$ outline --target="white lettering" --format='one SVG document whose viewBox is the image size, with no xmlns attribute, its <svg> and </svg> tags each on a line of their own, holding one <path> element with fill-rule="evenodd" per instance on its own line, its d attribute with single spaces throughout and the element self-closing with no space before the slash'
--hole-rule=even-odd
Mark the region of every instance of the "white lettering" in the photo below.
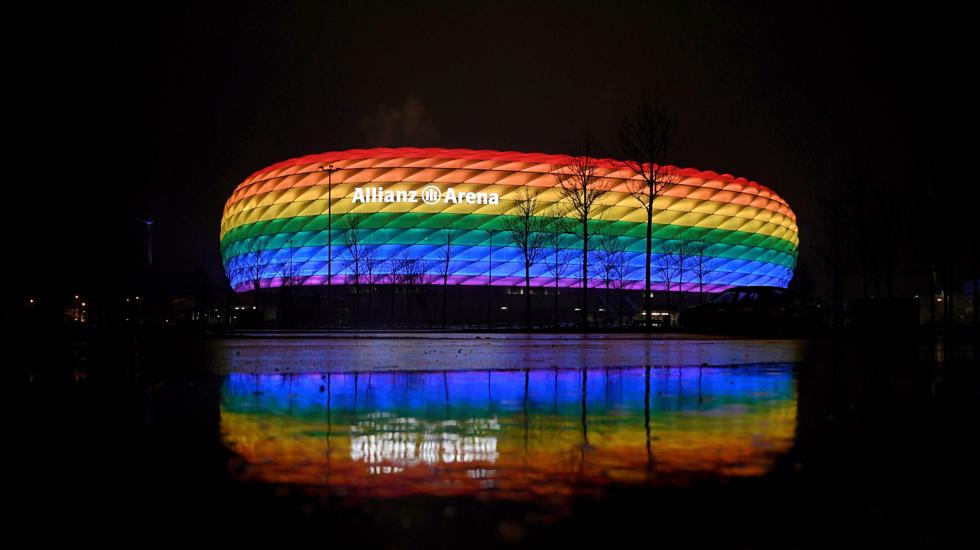
<svg viewBox="0 0 980 550">
<path fill-rule="evenodd" d="M 351 203 L 418 203 L 420 196 L 426 204 L 437 204 L 441 197 L 443 204 L 458 204 L 463 203 L 468 204 L 499 205 L 499 197 L 498 193 L 478 192 L 458 192 L 450 186 L 440 198 L 440 190 L 435 186 L 430 184 L 425 187 L 421 193 L 417 190 L 385 191 L 383 187 L 367 187 L 355 188 L 351 199 Z"/>
</svg>

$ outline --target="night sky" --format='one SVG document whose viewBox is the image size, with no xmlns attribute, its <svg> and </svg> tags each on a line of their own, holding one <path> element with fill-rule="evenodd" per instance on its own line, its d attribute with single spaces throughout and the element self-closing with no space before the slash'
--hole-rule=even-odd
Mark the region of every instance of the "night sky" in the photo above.
<svg viewBox="0 0 980 550">
<path fill-rule="evenodd" d="M 397 4 L 366 2 L 341 3 L 269 3 L 254 7 L 157 4 L 122 8 L 36 6 L 7 22 L 16 29 L 4 39 L 14 77 L 6 82 L 8 135 L 14 139 L 6 175 L 17 202 L 6 207 L 15 261 L 6 270 L 29 290 L 46 286 L 91 288 L 105 282 L 132 287 L 143 258 L 143 218 L 153 218 L 155 265 L 175 287 L 223 283 L 218 252 L 218 227 L 224 201 L 239 182 L 254 171 L 287 158 L 331 150 L 378 146 L 443 146 L 554 153 L 570 152 L 586 127 L 614 154 L 618 124 L 644 94 L 657 91 L 677 117 L 678 133 L 671 160 L 675 164 L 743 176 L 769 186 L 788 201 L 799 217 L 802 263 L 812 254 L 819 189 L 848 170 L 852 181 L 892 181 L 910 203 L 922 198 L 916 180 L 953 170 L 939 179 L 951 186 L 973 171 L 969 136 L 967 42 L 966 18 L 954 13 L 919 11 L 890 4 L 856 10 L 848 6 L 720 3 L 492 3 L 480 8 L 465 2 Z M 977 194 L 959 183 L 943 192 L 963 203 L 962 192 Z"/>
</svg>

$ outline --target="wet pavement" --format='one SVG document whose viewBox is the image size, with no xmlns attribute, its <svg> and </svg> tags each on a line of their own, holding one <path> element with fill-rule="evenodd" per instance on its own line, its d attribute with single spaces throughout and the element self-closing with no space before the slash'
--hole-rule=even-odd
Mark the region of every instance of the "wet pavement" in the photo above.
<svg viewBox="0 0 980 550">
<path fill-rule="evenodd" d="M 311 373 L 345 371 L 415 370 L 583 369 L 646 366 L 723 366 L 739 364 L 799 362 L 808 344 L 801 340 L 778 339 L 737 339 L 701 336 L 624 334 L 589 335 L 547 334 L 478 334 L 394 333 L 382 335 L 347 333 L 328 334 L 307 338 L 269 338 L 262 332 L 248 337 L 216 341 L 212 365 L 221 373 L 262 372 L 306 372 Z"/>
<path fill-rule="evenodd" d="M 847 544 L 953 544 L 971 536 L 976 480 L 977 365 L 974 347 L 891 342 L 764 340 L 692 337 L 402 334 L 205 339 L 166 335 L 87 338 L 59 365 L 26 364 L 14 397 L 12 492 L 16 524 L 30 528 L 39 541 L 57 538 L 121 543 L 352 544 L 369 547 L 602 546 L 638 541 L 670 546 L 807 547 Z"/>
</svg>

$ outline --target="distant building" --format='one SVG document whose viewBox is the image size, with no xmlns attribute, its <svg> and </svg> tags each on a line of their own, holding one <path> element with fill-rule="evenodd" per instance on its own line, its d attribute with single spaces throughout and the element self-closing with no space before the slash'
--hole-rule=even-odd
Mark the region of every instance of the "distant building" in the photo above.
<svg viewBox="0 0 980 550">
<path fill-rule="evenodd" d="M 375 261 L 371 268 L 377 284 L 399 283 L 397 261 L 414 261 L 420 284 L 441 284 L 448 234 L 451 230 L 449 285 L 524 286 L 524 262 L 506 227 L 522 188 L 538 197 L 537 215 L 547 217 L 561 197 L 557 175 L 568 167 L 569 156 L 455 149 L 411 148 L 379 148 L 330 152 L 288 160 L 258 171 L 239 184 L 226 203 L 221 221 L 220 242 L 224 267 L 234 290 L 242 292 L 258 287 L 325 284 L 329 271 L 332 284 L 347 284 L 356 269 L 365 282 L 365 267 L 354 268 L 349 238 L 351 214 L 360 214 L 357 239 Z M 795 268 L 799 242 L 795 214 L 780 196 L 756 182 L 708 171 L 679 168 L 677 183 L 656 199 L 654 217 L 654 265 L 664 251 L 681 243 L 700 242 L 705 263 L 700 280 L 690 257 L 671 278 L 672 290 L 698 291 L 717 292 L 738 285 L 788 286 Z M 599 199 L 590 223 L 590 233 L 618 240 L 623 253 L 623 288 L 643 289 L 646 219 L 642 205 L 629 194 L 628 179 L 638 177 L 613 160 L 602 159 L 599 170 L 610 190 Z M 581 229 L 568 211 L 568 219 L 559 287 L 581 286 Z M 555 277 L 548 264 L 555 254 L 548 250 L 531 269 L 531 286 L 554 287 Z M 666 283 L 654 267 L 654 289 L 664 290 Z M 601 276 L 594 275 L 588 286 L 602 287 Z M 328 206 L 328 180 L 331 184 L 332 206 Z M 328 232 L 328 207 L 332 230 Z M 327 166 L 336 170 L 328 177 Z"/>
</svg>

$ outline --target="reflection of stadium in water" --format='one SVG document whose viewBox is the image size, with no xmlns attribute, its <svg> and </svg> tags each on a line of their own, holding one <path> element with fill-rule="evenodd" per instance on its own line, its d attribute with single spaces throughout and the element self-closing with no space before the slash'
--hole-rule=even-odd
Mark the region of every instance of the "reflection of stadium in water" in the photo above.
<svg viewBox="0 0 980 550">
<path fill-rule="evenodd" d="M 222 389 L 222 427 L 225 444 L 242 459 L 241 476 L 261 482 L 313 485 L 368 496 L 486 493 L 506 497 L 570 493 L 611 483 L 681 483 L 693 477 L 762 475 L 792 445 L 796 423 L 796 389 L 790 364 L 724 368 L 689 368 L 433 372 L 340 373 L 317 375 L 229 375 Z"/>
<path fill-rule="evenodd" d="M 398 466 L 386 468 L 376 468 L 376 473 L 397 472 L 409 467 L 421 464 L 434 465 L 441 463 L 470 462 L 479 461 L 494 462 L 498 455 L 496 450 L 497 438 L 493 434 L 501 428 L 495 419 L 470 419 L 460 422 L 449 420 L 433 423 L 420 421 L 414 418 L 401 418 L 385 413 L 372 413 L 369 420 L 361 421 L 351 426 L 350 459 L 370 464 L 394 464 Z"/>
</svg>

